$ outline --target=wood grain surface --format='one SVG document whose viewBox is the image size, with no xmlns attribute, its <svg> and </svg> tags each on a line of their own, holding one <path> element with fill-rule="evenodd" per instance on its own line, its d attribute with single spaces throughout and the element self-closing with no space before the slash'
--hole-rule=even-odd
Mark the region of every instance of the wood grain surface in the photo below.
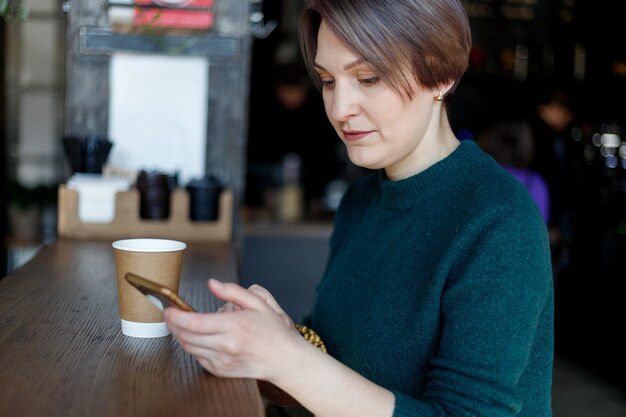
<svg viewBox="0 0 626 417">
<path fill-rule="evenodd" d="M 0 416 L 91 416 L 202 416 L 239 417 L 263 415 L 262 402 L 254 381 L 217 378 L 202 369 L 190 355 L 184 352 L 171 336 L 152 339 L 140 339 L 124 336 L 121 332 L 117 303 L 115 265 L 110 242 L 61 240 L 46 248 L 32 261 L 0 281 Z M 190 244 L 184 255 L 180 294 L 200 311 L 215 311 L 219 304 L 207 290 L 206 282 L 210 276 L 229 281 L 237 281 L 237 259 L 229 244 Z"/>
</svg>

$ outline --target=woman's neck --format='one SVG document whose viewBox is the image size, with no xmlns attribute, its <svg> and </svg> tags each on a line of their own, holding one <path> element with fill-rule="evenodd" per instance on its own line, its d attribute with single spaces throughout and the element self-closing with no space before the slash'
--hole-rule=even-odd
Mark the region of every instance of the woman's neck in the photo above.
<svg viewBox="0 0 626 417">
<path fill-rule="evenodd" d="M 459 143 L 450 126 L 445 110 L 442 105 L 441 110 L 435 113 L 433 118 L 433 122 L 426 131 L 413 153 L 411 158 L 407 160 L 405 164 L 397 164 L 385 168 L 385 173 L 387 178 L 393 181 L 403 179 L 417 174 L 425 170 L 431 166 L 447 157 L 458 147 Z"/>
</svg>

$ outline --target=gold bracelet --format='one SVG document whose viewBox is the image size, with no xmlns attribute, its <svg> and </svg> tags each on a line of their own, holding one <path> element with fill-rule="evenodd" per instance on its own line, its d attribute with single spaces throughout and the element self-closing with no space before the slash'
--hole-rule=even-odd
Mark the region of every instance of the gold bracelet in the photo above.
<svg viewBox="0 0 626 417">
<path fill-rule="evenodd" d="M 326 348 L 323 342 L 318 334 L 311 329 L 303 325 L 295 324 L 296 328 L 305 339 L 323 352 L 327 352 Z"/>
</svg>

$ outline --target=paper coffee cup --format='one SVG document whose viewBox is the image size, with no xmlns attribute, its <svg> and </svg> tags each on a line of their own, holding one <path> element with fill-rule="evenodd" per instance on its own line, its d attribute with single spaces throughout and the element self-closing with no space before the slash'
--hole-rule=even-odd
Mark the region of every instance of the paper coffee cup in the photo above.
<svg viewBox="0 0 626 417">
<path fill-rule="evenodd" d="M 168 287 L 177 293 L 179 288 L 183 253 L 187 244 L 178 241 L 162 239 L 127 239 L 113 242 L 115 257 L 117 276 L 118 302 L 123 334 L 135 337 L 159 337 L 166 336 L 171 333 L 164 323 L 163 312 L 163 305 L 154 297 L 147 297 L 125 280 L 125 275 L 130 272 Z"/>
</svg>

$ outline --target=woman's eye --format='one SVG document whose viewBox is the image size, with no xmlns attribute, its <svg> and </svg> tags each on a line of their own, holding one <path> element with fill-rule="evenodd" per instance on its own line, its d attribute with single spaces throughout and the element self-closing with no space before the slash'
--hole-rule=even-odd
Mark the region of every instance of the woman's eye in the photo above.
<svg viewBox="0 0 626 417">
<path fill-rule="evenodd" d="M 379 82 L 380 78 L 378 77 L 370 77 L 366 78 L 362 78 L 358 80 L 360 84 L 368 86 L 373 85 Z"/>
<path fill-rule="evenodd" d="M 323 88 L 327 88 L 335 86 L 334 85 L 334 80 L 330 79 L 321 79 L 321 83 Z"/>
</svg>

